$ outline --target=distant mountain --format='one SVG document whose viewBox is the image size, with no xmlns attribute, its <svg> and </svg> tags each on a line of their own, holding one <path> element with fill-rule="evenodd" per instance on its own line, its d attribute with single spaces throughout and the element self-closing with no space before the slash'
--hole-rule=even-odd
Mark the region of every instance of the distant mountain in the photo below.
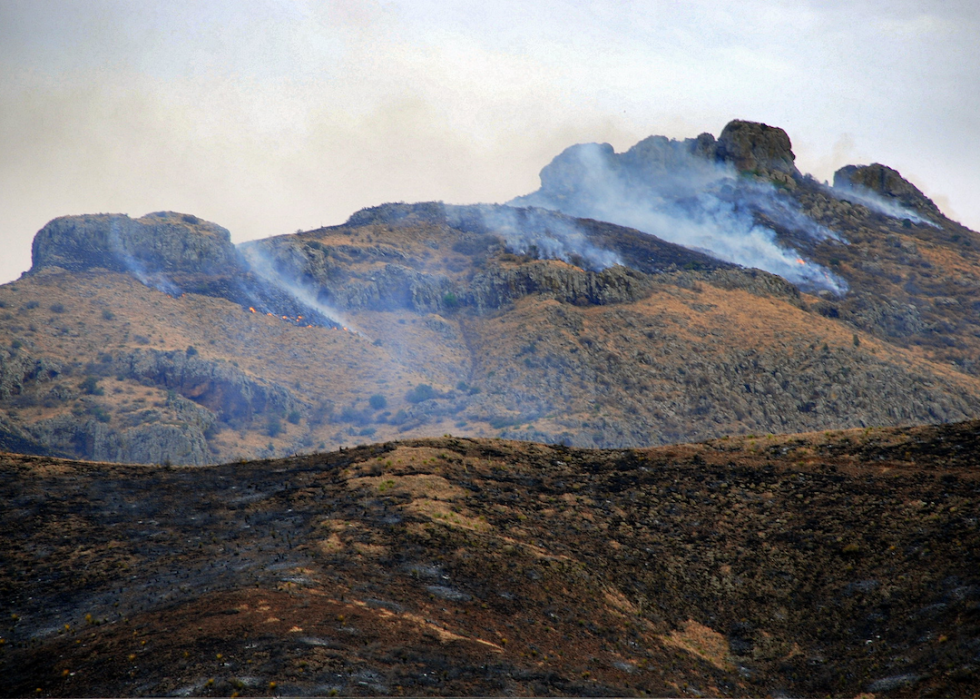
<svg viewBox="0 0 980 699">
<path fill-rule="evenodd" d="M 879 164 L 842 167 L 831 187 L 797 171 L 789 137 L 779 128 L 735 120 L 716 139 L 708 133 L 682 142 L 652 136 L 620 155 L 604 144 L 568 148 L 542 171 L 542 188 L 508 205 L 387 204 L 357 212 L 345 224 L 233 246 L 227 230 L 184 213 L 59 217 L 36 234 L 32 270 L 0 291 L 0 449 L 110 461 L 195 464 L 311 452 L 346 445 L 429 435 L 499 436 L 580 446 L 633 447 L 734 435 L 957 421 L 980 416 L 980 235 L 952 221 L 896 171 Z"/>
</svg>

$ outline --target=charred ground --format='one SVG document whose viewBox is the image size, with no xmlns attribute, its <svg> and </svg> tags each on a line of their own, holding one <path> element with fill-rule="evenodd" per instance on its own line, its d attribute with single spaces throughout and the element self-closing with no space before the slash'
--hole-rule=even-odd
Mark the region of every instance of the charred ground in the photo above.
<svg viewBox="0 0 980 699">
<path fill-rule="evenodd" d="M 755 696 L 780 692 L 809 695 L 963 696 L 980 694 L 980 528 L 977 422 L 938 427 L 750 437 L 642 450 L 598 451 L 493 440 L 450 438 L 377 444 L 340 452 L 202 468 L 129 466 L 4 454 L 0 480 L 3 500 L 0 591 L 5 607 L 0 658 L 7 696 L 302 694 L 496 695 L 503 694 Z"/>
</svg>

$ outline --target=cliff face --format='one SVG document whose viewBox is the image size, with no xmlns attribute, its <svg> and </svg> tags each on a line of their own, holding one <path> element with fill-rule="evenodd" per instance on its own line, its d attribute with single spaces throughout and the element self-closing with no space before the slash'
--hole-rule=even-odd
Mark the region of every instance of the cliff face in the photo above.
<svg viewBox="0 0 980 699">
<path fill-rule="evenodd" d="M 33 271 L 48 267 L 58 267 L 71 271 L 80 271 L 98 267 L 120 272 L 226 274 L 240 266 L 240 261 L 227 230 L 191 215 L 168 212 L 152 213 L 136 220 L 124 215 L 95 215 L 64 217 L 51 221 L 35 237 L 32 250 Z"/>
</svg>

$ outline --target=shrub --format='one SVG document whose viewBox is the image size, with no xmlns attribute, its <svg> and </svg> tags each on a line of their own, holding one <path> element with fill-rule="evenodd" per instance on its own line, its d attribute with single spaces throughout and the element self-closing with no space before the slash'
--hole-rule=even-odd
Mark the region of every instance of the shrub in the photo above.
<svg viewBox="0 0 980 699">
<path fill-rule="evenodd" d="M 192 345 L 191 345 L 187 347 L 186 352 L 186 356 L 191 357 L 195 356 L 198 354 L 198 350 Z"/>
<path fill-rule="evenodd" d="M 104 320 L 110 321 L 115 319 L 115 315 L 112 311 L 108 309 L 104 309 L 102 312 L 102 316 Z"/>
<path fill-rule="evenodd" d="M 23 342 L 18 339 L 13 339 L 10 345 L 12 350 L 17 350 L 23 347 Z"/>
<path fill-rule="evenodd" d="M 450 309 L 458 307 L 459 301 L 458 296 L 454 292 L 450 291 L 443 294 L 443 305 Z"/>
<path fill-rule="evenodd" d="M 86 395 L 104 395 L 104 389 L 98 385 L 98 378 L 89 374 L 80 384 L 80 388 Z"/>
<path fill-rule="evenodd" d="M 39 303 L 34 300 L 33 300 L 26 302 L 23 308 L 29 310 L 34 309 L 39 307 Z"/>
<path fill-rule="evenodd" d="M 300 423 L 301 417 L 301 413 L 297 410 L 294 409 L 288 413 L 287 417 L 287 421 L 295 425 Z"/>
<path fill-rule="evenodd" d="M 266 427 L 266 432 L 269 437 L 276 437 L 283 432 L 283 425 L 278 417 L 273 416 L 268 419 Z"/>
<path fill-rule="evenodd" d="M 96 418 L 99 422 L 104 423 L 110 422 L 111 418 L 110 414 L 102 406 L 96 405 L 89 406 L 88 412 Z"/>
<path fill-rule="evenodd" d="M 66 309 L 63 304 L 59 303 L 54 303 L 49 307 L 52 312 L 59 314 L 64 313 Z"/>
<path fill-rule="evenodd" d="M 385 396 L 380 394 L 372 394 L 369 399 L 369 404 L 372 409 L 377 410 L 381 410 L 387 407 L 387 401 Z"/>
<path fill-rule="evenodd" d="M 407 392 L 406 396 L 406 400 L 411 403 L 416 404 L 431 399 L 435 397 L 435 392 L 431 385 L 425 384 L 420 384 Z"/>
</svg>

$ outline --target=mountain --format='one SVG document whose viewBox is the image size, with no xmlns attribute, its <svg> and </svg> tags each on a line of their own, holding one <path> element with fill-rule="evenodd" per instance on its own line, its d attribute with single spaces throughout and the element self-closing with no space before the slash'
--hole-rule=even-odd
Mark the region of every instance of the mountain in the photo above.
<svg viewBox="0 0 980 699">
<path fill-rule="evenodd" d="M 166 467 L 80 462 L 37 456 L 0 455 L 1 597 L 0 669 L 5 696 L 441 695 L 710 696 L 975 696 L 980 690 L 980 484 L 976 462 L 980 422 L 951 425 L 720 439 L 705 443 L 612 452 L 486 439 L 446 438 L 401 441 L 284 459 L 200 467 Z"/>
<path fill-rule="evenodd" d="M 233 246 L 227 230 L 188 214 L 161 212 L 138 218 L 105 214 L 57 218 L 36 234 L 31 271 L 0 288 L 0 450 L 108 461 L 196 465 L 320 451 L 357 444 L 438 435 L 512 438 L 585 447 L 637 447 L 738 435 L 961 421 L 980 416 L 980 316 L 979 235 L 949 219 L 899 172 L 879 164 L 842 167 L 831 186 L 799 172 L 786 132 L 766 125 L 735 120 L 720 133 L 681 141 L 651 136 L 621 155 L 602 143 L 572 146 L 542 170 L 542 188 L 507 205 L 386 204 L 357 212 L 344 224 Z"/>
</svg>

